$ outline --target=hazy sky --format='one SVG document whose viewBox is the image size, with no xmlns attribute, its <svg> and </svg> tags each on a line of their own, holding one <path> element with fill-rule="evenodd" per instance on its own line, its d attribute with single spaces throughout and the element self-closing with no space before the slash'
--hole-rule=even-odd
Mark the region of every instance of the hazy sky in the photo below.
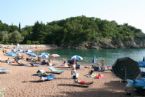
<svg viewBox="0 0 145 97">
<path fill-rule="evenodd" d="M 2 20 L 2 22 L 9 24 L 13 24 L 18 25 L 19 23 L 20 22 L 23 27 L 26 25 L 33 25 L 36 21 L 40 21 L 44 22 L 44 23 L 67 18 L 72 17 L 84 15 L 90 17 L 97 17 L 102 19 L 113 20 L 120 24 L 127 23 L 142 30 L 144 33 L 145 31 L 145 0 L 0 0 L 0 20 Z"/>
</svg>

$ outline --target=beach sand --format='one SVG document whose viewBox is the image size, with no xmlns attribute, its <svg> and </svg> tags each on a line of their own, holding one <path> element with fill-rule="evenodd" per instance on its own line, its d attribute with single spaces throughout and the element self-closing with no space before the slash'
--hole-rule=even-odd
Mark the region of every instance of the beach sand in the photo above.
<svg viewBox="0 0 145 97">
<path fill-rule="evenodd" d="M 82 68 L 78 71 L 79 73 L 79 78 L 83 80 L 91 81 L 95 82 L 93 84 L 86 88 L 87 87 L 78 86 L 80 85 L 75 84 L 71 78 L 71 71 L 69 68 L 63 69 L 66 71 L 65 72 L 59 75 L 55 75 L 56 77 L 56 79 L 49 81 L 40 82 L 39 80 L 40 78 L 36 76 L 33 76 L 33 74 L 35 74 L 38 69 L 42 69 L 47 70 L 49 69 L 45 66 L 35 67 L 30 67 L 28 64 L 27 66 L 9 65 L 6 63 L 0 63 L 0 67 L 4 67 L 9 69 L 10 70 L 8 74 L 0 74 L 0 88 L 4 89 L 5 96 L 3 97 L 126 97 L 124 89 L 125 89 L 125 85 L 119 81 L 121 80 L 119 79 L 112 74 L 112 72 L 102 72 L 100 73 L 104 75 L 104 78 L 96 79 L 92 78 L 88 78 L 85 76 L 83 75 L 87 74 L 90 69 L 88 68 L 80 67 Z M 3 59 L 7 59 L 8 57 L 3 55 L 2 51 L 0 49 L 0 58 Z"/>
</svg>

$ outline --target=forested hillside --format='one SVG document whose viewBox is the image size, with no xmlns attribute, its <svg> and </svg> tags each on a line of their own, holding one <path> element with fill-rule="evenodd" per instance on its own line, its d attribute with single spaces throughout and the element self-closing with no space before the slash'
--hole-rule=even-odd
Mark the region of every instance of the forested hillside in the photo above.
<svg viewBox="0 0 145 97">
<path fill-rule="evenodd" d="M 60 47 L 71 48 L 118 48 L 145 47 L 145 36 L 140 29 L 134 27 L 128 24 L 119 25 L 116 21 L 101 20 L 100 18 L 89 17 L 83 16 L 78 16 L 76 17 L 71 17 L 63 20 L 55 21 L 48 23 L 37 22 L 32 26 L 26 26 L 23 28 L 21 28 L 21 24 L 17 25 L 19 26 L 14 25 L 10 25 L 6 24 L 1 21 L 0 22 L 0 43 L 7 44 L 15 43 L 28 44 L 54 44 Z"/>
</svg>

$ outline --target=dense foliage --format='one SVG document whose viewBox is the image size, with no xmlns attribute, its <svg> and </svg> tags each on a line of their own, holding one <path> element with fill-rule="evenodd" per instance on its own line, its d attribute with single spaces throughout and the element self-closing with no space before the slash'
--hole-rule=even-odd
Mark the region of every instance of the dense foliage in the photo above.
<svg viewBox="0 0 145 97">
<path fill-rule="evenodd" d="M 18 27 L 14 25 L 8 25 L 0 21 L 0 43 L 6 43 L 4 44 L 11 43 L 15 43 L 34 44 L 53 44 L 64 47 L 76 47 L 81 45 L 84 44 L 89 45 L 87 44 L 92 44 L 97 43 L 95 44 L 101 43 L 104 41 L 110 40 L 115 42 L 116 41 L 122 41 L 131 40 L 137 37 L 144 35 L 141 30 L 134 27 L 130 25 L 126 24 L 120 25 L 118 24 L 114 21 L 102 20 L 98 18 L 81 16 L 77 16 L 79 17 L 74 17 L 68 18 L 64 20 L 54 21 L 46 24 L 37 21 L 33 26 L 27 26 L 21 29 L 21 27 L 20 23 Z"/>
</svg>

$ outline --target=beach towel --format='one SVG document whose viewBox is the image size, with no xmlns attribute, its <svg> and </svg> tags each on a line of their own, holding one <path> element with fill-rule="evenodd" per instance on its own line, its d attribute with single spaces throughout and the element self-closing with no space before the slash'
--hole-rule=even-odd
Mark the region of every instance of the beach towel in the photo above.
<svg viewBox="0 0 145 97">
<path fill-rule="evenodd" d="M 50 81 L 56 78 L 55 77 L 53 74 L 50 74 L 46 76 L 41 76 L 41 80 L 44 81 Z"/>
</svg>

